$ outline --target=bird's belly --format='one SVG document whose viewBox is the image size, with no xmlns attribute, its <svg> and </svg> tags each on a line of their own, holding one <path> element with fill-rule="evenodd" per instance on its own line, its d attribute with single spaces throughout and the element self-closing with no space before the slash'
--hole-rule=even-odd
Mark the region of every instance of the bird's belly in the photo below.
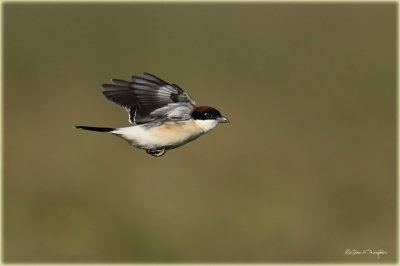
<svg viewBox="0 0 400 266">
<path fill-rule="evenodd" d="M 148 128 L 141 126 L 135 126 L 127 128 L 120 129 L 117 135 L 125 139 L 133 145 L 133 146 L 144 149 L 163 148 L 172 149 L 180 146 L 198 137 L 204 133 L 202 129 L 197 126 L 194 122 L 181 122 L 179 123 L 167 123 L 156 127 Z"/>
</svg>

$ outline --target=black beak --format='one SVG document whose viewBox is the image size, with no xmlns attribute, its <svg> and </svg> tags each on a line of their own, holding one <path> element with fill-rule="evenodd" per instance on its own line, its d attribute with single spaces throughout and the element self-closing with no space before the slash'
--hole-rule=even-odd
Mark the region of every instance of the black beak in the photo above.
<svg viewBox="0 0 400 266">
<path fill-rule="evenodd" d="M 226 123 L 230 122 L 229 119 L 226 118 L 226 117 L 220 116 L 222 117 L 218 117 L 216 120 L 219 122 L 217 123 Z"/>
</svg>

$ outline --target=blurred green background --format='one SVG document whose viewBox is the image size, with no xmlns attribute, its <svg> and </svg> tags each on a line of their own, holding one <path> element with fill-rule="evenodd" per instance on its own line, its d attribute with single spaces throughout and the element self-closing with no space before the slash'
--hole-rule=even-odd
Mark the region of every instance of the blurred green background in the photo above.
<svg viewBox="0 0 400 266">
<path fill-rule="evenodd" d="M 72 4 L 4 3 L 3 8 L 3 91 L 4 107 L 3 254 L 5 262 L 204 262 L 378 262 L 376 255 L 345 256 L 345 249 L 382 249 L 389 254 L 380 257 L 379 262 L 394 262 L 397 257 L 396 226 L 396 4 L 296 4 L 260 3 L 256 4 L 122 3 Z M 181 86 L 201 105 L 214 106 L 230 119 L 232 123 L 220 125 L 212 132 L 160 158 L 154 158 L 111 135 L 74 130 L 73 125 L 120 127 L 129 125 L 126 111 L 102 97 L 100 85 L 114 78 L 127 79 L 144 71 L 152 73 Z"/>
</svg>

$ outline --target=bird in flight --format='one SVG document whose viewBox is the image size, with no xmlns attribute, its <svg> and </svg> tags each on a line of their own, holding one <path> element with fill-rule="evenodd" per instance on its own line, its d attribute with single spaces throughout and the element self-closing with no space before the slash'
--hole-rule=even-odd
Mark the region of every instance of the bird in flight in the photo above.
<svg viewBox="0 0 400 266">
<path fill-rule="evenodd" d="M 220 112 L 214 108 L 207 106 L 195 106 L 195 101 L 177 85 L 169 83 L 155 76 L 148 73 L 143 73 L 143 77 L 132 76 L 132 81 L 126 81 L 118 79 L 112 79 L 112 84 L 103 84 L 103 95 L 109 100 L 123 107 L 129 114 L 129 121 L 134 125 L 129 127 L 115 128 L 80 126 L 76 126 L 77 129 L 111 133 L 126 140 L 133 146 L 144 150 L 152 156 L 159 157 L 165 154 L 166 150 L 174 149 L 187 143 L 197 138 L 215 128 L 218 123 L 225 123 L 230 121 L 226 117 L 222 116 Z"/>
</svg>

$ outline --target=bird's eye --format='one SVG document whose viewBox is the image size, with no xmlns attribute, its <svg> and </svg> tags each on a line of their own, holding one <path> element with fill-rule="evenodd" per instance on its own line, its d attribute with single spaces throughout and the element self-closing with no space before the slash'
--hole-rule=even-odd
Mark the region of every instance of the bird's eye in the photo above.
<svg viewBox="0 0 400 266">
<path fill-rule="evenodd" d="M 206 118 L 210 118 L 213 116 L 209 113 L 207 112 L 205 113 L 204 114 Z"/>
</svg>

